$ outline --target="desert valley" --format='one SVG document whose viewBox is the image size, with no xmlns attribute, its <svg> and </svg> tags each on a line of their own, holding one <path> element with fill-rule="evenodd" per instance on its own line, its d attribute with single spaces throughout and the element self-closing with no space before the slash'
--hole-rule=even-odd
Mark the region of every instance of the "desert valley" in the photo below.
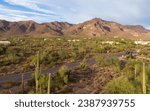
<svg viewBox="0 0 150 111">
<path fill-rule="evenodd" d="M 123 25 L 115 22 L 102 20 L 103 19 L 95 18 L 94 19 L 77 24 L 73 24 L 64 22 L 37 23 L 34 21 L 25 21 L 11 22 L 4 20 L 0 20 L 0 93 L 17 94 L 80 94 L 142 94 L 150 93 L 150 30 L 146 29 L 142 26 L 138 25 Z"/>
</svg>

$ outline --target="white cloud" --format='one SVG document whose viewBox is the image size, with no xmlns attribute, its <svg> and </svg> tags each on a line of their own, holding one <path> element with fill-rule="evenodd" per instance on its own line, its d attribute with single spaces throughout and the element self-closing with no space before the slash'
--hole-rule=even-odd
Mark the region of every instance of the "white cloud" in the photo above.
<svg viewBox="0 0 150 111">
<path fill-rule="evenodd" d="M 18 19 L 20 14 L 20 19 L 24 18 L 23 15 L 26 18 L 30 17 L 31 19 L 35 19 L 36 21 L 45 22 L 53 20 L 67 21 L 73 23 L 83 22 L 84 21 L 90 19 L 94 17 L 98 17 L 106 20 L 110 20 L 125 24 L 141 24 L 145 26 L 149 26 L 150 23 L 149 18 L 150 20 L 150 15 L 148 14 L 150 10 L 149 3 L 150 5 L 150 0 L 3 0 L 6 2 L 12 5 L 16 6 L 16 5 L 24 7 L 33 11 L 30 12 L 28 11 L 17 10 L 20 12 L 17 12 L 13 10 L 13 13 L 18 15 Z M 10 15 L 11 14 L 6 14 L 2 16 Z M 0 13 L 4 11 L 3 9 Z M 33 16 L 28 16 L 31 15 Z"/>
<path fill-rule="evenodd" d="M 0 14 L 0 18 L 3 19 L 11 21 L 26 20 L 34 20 L 40 22 L 48 21 L 52 21 L 57 20 L 58 16 L 55 16 L 42 13 L 28 11 L 24 11 L 11 9 L 8 7 L 1 5 L 0 6 L 0 10 L 1 10 Z"/>
<path fill-rule="evenodd" d="M 18 0 L 20 1 L 16 0 L 5 0 L 5 2 L 9 3 L 9 4 L 22 6 L 33 10 L 38 11 L 45 13 L 49 13 L 47 14 L 51 13 L 52 14 L 56 14 L 56 13 L 50 10 L 48 10 L 38 7 L 44 3 L 44 2 L 40 0 L 41 1 L 35 0 Z"/>
<path fill-rule="evenodd" d="M 149 26 L 150 24 L 150 20 L 149 22 L 150 16 L 148 13 L 150 12 L 150 6 L 149 8 L 150 0 L 73 0 L 71 1 L 76 1 L 77 6 L 76 9 L 76 13 L 74 14 L 70 14 L 71 16 L 68 15 L 66 18 L 75 17 L 73 18 L 77 21 L 81 21 L 87 20 L 93 17 L 98 17 L 107 20 L 115 21 L 124 24 L 140 24 L 145 26 Z M 82 14 L 82 18 L 81 16 Z"/>
</svg>

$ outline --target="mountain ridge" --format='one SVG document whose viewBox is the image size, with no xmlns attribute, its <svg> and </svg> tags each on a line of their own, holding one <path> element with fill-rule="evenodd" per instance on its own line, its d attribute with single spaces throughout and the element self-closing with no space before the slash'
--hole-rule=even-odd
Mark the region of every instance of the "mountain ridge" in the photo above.
<svg viewBox="0 0 150 111">
<path fill-rule="evenodd" d="M 111 21 L 107 21 L 99 18 L 95 18 L 78 24 L 73 24 L 66 22 L 62 22 L 54 21 L 56 22 L 38 23 L 36 22 L 31 20 L 25 21 L 10 22 L 5 20 L 0 20 L 0 36 L 13 36 L 28 35 L 28 36 L 32 35 L 37 36 L 41 35 L 56 36 L 66 36 L 64 35 L 73 36 L 84 36 L 99 37 L 103 36 L 122 37 L 122 36 L 127 37 L 150 37 L 150 30 L 145 29 L 143 26 L 139 25 L 123 25 L 116 22 Z"/>
</svg>

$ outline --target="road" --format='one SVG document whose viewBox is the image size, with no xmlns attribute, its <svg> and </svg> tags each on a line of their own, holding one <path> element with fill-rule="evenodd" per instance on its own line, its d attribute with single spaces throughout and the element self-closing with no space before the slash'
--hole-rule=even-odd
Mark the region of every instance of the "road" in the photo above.
<svg viewBox="0 0 150 111">
<path fill-rule="evenodd" d="M 22 73 L 24 76 L 24 81 L 26 81 L 32 78 L 32 74 L 35 72 L 31 71 L 30 72 L 20 73 L 11 75 L 7 75 L 0 77 L 0 84 L 6 83 L 8 81 L 16 82 L 20 82 L 22 77 Z M 59 65 L 53 68 L 48 69 L 46 72 L 45 70 L 46 74 L 52 73 L 56 73 L 62 65 Z M 80 62 L 75 62 L 77 63 L 64 64 L 70 69 L 72 69 L 78 66 L 79 66 Z M 90 59 L 89 58 L 86 62 L 88 66 L 91 66 L 95 64 L 96 62 L 94 58 Z M 121 53 L 112 54 L 119 57 L 121 57 L 123 55 L 125 55 L 125 52 L 119 52 Z"/>
</svg>

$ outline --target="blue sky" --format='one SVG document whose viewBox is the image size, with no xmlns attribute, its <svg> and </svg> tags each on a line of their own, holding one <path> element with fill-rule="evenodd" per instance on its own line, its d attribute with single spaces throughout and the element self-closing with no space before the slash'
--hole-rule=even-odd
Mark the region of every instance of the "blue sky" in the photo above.
<svg viewBox="0 0 150 111">
<path fill-rule="evenodd" d="M 118 22 L 122 24 L 134 24 L 132 25 L 139 24 L 145 26 L 146 28 L 150 28 L 150 16 L 149 11 L 150 13 L 150 8 L 149 3 L 150 5 L 150 0 L 0 0 L 0 19 L 3 19 L 11 21 L 28 20 L 32 20 L 36 21 L 40 23 L 44 22 L 59 21 L 66 21 L 72 23 L 78 23 L 97 17 L 97 18 L 101 18 L 105 20 L 108 20 Z"/>
</svg>

